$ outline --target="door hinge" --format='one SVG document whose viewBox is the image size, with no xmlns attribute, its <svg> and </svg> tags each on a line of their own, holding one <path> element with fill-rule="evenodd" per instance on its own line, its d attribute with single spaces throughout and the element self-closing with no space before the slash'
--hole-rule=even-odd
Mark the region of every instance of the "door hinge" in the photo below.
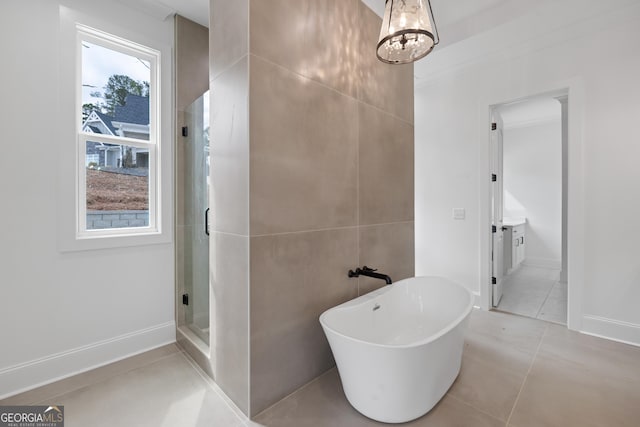
<svg viewBox="0 0 640 427">
<path fill-rule="evenodd" d="M 183 294 L 182 297 L 182 301 L 183 305 L 189 305 L 189 298 L 188 294 Z"/>
<path fill-rule="evenodd" d="M 496 277 L 492 277 L 491 280 L 492 278 L 492 284 L 497 284 L 497 280 Z"/>
<path fill-rule="evenodd" d="M 491 180 L 492 182 L 496 182 L 497 180 L 497 175 L 495 174 L 491 174 Z"/>
<path fill-rule="evenodd" d="M 492 225 L 491 229 L 492 233 L 496 233 L 497 231 L 497 227 L 494 225 Z"/>
<path fill-rule="evenodd" d="M 183 137 L 187 137 L 188 135 L 188 128 L 189 127 L 186 126 L 182 127 L 181 132 L 181 133 Z"/>
<path fill-rule="evenodd" d="M 497 129 L 497 123 L 491 123 L 491 130 L 493 131 Z"/>
</svg>

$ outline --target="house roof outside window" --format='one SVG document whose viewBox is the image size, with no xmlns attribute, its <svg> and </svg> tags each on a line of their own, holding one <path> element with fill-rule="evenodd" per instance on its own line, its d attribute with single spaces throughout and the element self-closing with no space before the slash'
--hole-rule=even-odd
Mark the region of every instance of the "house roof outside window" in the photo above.
<svg viewBox="0 0 640 427">
<path fill-rule="evenodd" d="M 83 124 L 83 132 L 97 133 L 118 136 L 128 136 L 127 132 L 146 135 L 148 140 L 149 128 L 149 98 L 137 95 L 127 94 L 125 101 L 125 105 L 121 105 L 116 106 L 114 115 L 112 116 L 93 110 Z"/>
</svg>

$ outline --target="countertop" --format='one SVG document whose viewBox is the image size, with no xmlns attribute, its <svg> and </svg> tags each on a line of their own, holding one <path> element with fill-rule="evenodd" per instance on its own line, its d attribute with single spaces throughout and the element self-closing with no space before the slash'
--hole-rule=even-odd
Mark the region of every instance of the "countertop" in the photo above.
<svg viewBox="0 0 640 427">
<path fill-rule="evenodd" d="M 524 217 L 507 217 L 503 218 L 503 225 L 506 226 L 516 226 L 526 224 L 526 218 Z"/>
</svg>

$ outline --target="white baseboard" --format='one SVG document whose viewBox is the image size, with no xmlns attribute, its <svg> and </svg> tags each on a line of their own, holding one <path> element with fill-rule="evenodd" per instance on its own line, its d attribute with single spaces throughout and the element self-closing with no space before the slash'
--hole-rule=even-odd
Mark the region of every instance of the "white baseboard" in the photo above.
<svg viewBox="0 0 640 427">
<path fill-rule="evenodd" d="M 50 355 L 6 368 L 0 370 L 0 400 L 13 395 L 81 373 L 171 343 L 176 341 L 175 322 L 171 321 L 166 323 L 147 328 L 59 353 Z"/>
<path fill-rule="evenodd" d="M 523 262 L 523 265 L 535 267 L 539 267 L 553 269 L 561 269 L 562 265 L 561 260 L 550 259 L 542 258 L 536 258 L 526 257 Z"/>
<path fill-rule="evenodd" d="M 640 346 L 640 325 L 632 323 L 615 320 L 597 316 L 588 315 L 584 315 L 583 319 L 581 332 L 586 334 L 608 339 L 636 346 Z"/>
<path fill-rule="evenodd" d="M 472 293 L 474 297 L 474 307 L 480 308 L 481 307 L 480 300 L 480 292 L 472 292 Z"/>
</svg>

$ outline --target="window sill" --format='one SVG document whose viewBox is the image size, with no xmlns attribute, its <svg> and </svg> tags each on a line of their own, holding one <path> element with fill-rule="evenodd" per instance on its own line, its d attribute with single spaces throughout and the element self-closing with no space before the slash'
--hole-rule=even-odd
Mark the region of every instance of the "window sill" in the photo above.
<svg viewBox="0 0 640 427">
<path fill-rule="evenodd" d="M 144 246 L 166 244 L 171 244 L 173 240 L 171 233 L 155 231 L 156 232 L 140 233 L 126 235 L 122 234 L 116 235 L 86 236 L 71 238 L 63 238 L 59 239 L 59 251 L 63 253 L 68 252 L 73 252 L 130 247 Z"/>
</svg>

